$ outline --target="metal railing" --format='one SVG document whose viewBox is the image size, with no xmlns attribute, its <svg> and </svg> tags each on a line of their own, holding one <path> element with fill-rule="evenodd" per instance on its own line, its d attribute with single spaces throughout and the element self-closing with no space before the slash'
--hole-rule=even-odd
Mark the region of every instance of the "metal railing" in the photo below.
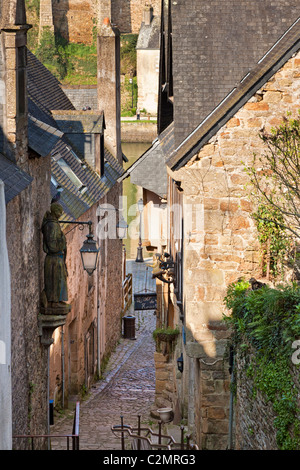
<svg viewBox="0 0 300 470">
<path fill-rule="evenodd" d="M 35 435 L 14 435 L 12 439 L 20 440 L 22 439 L 27 441 L 31 450 L 36 450 L 40 448 L 42 441 L 48 441 L 48 449 L 51 450 L 51 439 L 66 439 L 66 450 L 79 450 L 79 422 L 80 404 L 78 401 L 76 404 L 74 417 L 73 422 L 72 434 L 55 434 L 45 435 L 41 434 Z M 36 441 L 39 441 L 37 445 Z"/>
<path fill-rule="evenodd" d="M 181 442 L 176 442 L 173 436 L 164 434 L 162 432 L 162 427 L 163 423 L 159 420 L 158 425 L 158 432 L 154 432 L 150 427 L 142 427 L 140 420 L 141 418 L 139 414 L 138 419 L 138 427 L 133 427 L 129 425 L 125 425 L 123 421 L 123 416 L 121 416 L 121 425 L 115 425 L 111 427 L 113 434 L 121 439 L 121 449 L 126 451 L 125 439 L 130 439 L 131 450 L 145 450 L 162 449 L 169 450 L 200 450 L 196 444 L 191 443 L 191 435 L 184 436 L 184 427 L 181 425 Z"/>
</svg>

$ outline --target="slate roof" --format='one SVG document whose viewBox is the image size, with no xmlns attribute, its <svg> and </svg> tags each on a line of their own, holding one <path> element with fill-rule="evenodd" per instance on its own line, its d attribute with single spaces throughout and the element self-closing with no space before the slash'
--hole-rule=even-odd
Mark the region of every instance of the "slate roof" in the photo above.
<svg viewBox="0 0 300 470">
<path fill-rule="evenodd" d="M 29 114 L 28 119 L 28 138 L 31 148 L 38 154 L 44 157 L 48 155 L 51 151 L 53 147 L 56 143 L 64 134 L 55 127 L 53 127 L 35 118 Z"/>
<path fill-rule="evenodd" d="M 221 102 L 224 98 L 246 75 L 299 17 L 299 0 L 221 0 L 202 0 L 198 2 L 194 0 L 176 0 L 176 2 L 170 1 L 172 24 L 173 92 L 174 100 L 175 143 L 177 147 Z"/>
<path fill-rule="evenodd" d="M 140 29 L 137 42 L 136 49 L 159 49 L 160 45 L 159 33 L 160 33 L 160 16 L 153 16 L 152 20 L 150 25 L 147 25 L 143 22 Z"/>
<path fill-rule="evenodd" d="M 29 124 L 29 146 L 43 156 L 51 154 L 51 168 L 52 172 L 51 193 L 53 198 L 60 192 L 59 201 L 68 217 L 75 220 L 103 197 L 116 183 L 117 179 L 123 172 L 122 167 L 106 148 L 105 151 L 105 169 L 102 177 L 78 154 L 64 133 L 68 124 L 64 118 L 68 115 L 77 119 L 78 113 L 62 89 L 59 82 L 38 60 L 32 53 L 28 50 L 28 92 L 29 98 L 28 107 L 30 115 Z M 82 122 L 87 115 L 87 122 L 91 132 L 95 116 L 97 117 L 97 132 L 103 129 L 104 124 L 103 113 L 95 113 L 84 112 L 82 116 Z M 56 122 L 56 117 L 63 117 L 63 122 Z M 78 130 L 76 122 L 73 130 Z M 44 148 L 42 148 L 44 138 Z"/>
<path fill-rule="evenodd" d="M 165 159 L 174 149 L 174 127 L 173 122 L 165 131 L 161 133 L 157 139 L 153 142 L 151 147 L 128 168 L 118 180 L 119 182 L 130 176 L 131 183 L 135 184 L 153 192 L 163 198 L 167 198 L 167 172 L 165 163 Z"/>
<path fill-rule="evenodd" d="M 0 153 L 0 178 L 4 183 L 5 201 L 7 203 L 15 197 L 22 191 L 32 182 L 33 178 L 14 164 L 11 160 L 7 159 L 4 155 Z"/>
<path fill-rule="evenodd" d="M 47 123 L 51 124 L 55 126 L 55 121 L 51 114 L 51 110 L 75 110 L 74 106 L 62 89 L 60 83 L 51 73 L 47 68 L 43 66 L 39 60 L 27 48 L 27 69 L 28 81 L 29 107 L 33 101 L 32 109 L 29 108 L 29 112 L 38 119 L 43 120 L 45 119 L 45 114 L 48 118 Z"/>
<path fill-rule="evenodd" d="M 61 111 L 59 110 L 52 110 L 52 114 L 58 126 L 61 131 L 67 134 L 72 133 L 78 134 L 82 133 L 95 134 L 102 134 L 105 127 L 104 116 L 103 111 L 83 111 L 85 112 L 74 110 Z"/>
<path fill-rule="evenodd" d="M 195 129 L 179 146 L 173 149 L 173 151 L 166 160 L 167 165 L 174 170 L 178 169 L 184 165 L 237 111 L 241 107 L 248 101 L 250 97 L 266 83 L 286 62 L 296 52 L 300 49 L 300 17 L 295 22 L 258 62 L 234 88 L 230 92 L 223 100 Z"/>
</svg>

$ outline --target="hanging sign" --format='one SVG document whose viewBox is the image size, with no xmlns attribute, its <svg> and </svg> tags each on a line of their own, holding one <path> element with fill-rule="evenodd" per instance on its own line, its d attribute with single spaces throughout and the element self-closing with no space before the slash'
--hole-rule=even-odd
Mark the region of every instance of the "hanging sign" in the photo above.
<svg viewBox="0 0 300 470">
<path fill-rule="evenodd" d="M 155 310 L 157 307 L 157 294 L 154 292 L 143 292 L 145 293 L 140 293 L 134 294 L 134 310 Z"/>
</svg>

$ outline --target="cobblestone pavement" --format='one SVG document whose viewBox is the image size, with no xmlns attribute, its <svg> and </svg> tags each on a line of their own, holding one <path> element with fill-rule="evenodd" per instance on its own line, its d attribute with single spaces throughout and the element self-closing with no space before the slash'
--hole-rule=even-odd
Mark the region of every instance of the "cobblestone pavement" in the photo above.
<svg viewBox="0 0 300 470">
<path fill-rule="evenodd" d="M 111 430 L 111 426 L 120 424 L 120 416 L 123 415 L 124 423 L 137 427 L 137 416 L 141 415 L 141 421 L 144 425 L 149 426 L 150 414 L 151 407 L 154 403 L 155 383 L 154 353 L 155 347 L 152 332 L 155 328 L 156 318 L 153 311 L 148 310 L 142 311 L 130 311 L 136 316 L 135 324 L 136 336 L 135 340 L 121 338 L 114 352 L 111 356 L 102 380 L 96 383 L 91 389 L 87 399 L 80 403 L 80 450 L 116 450 L 121 449 L 120 438 L 114 436 Z M 127 272 L 133 272 L 133 293 L 141 292 L 145 289 L 155 291 L 155 282 L 151 277 L 151 268 L 147 269 L 146 263 L 137 263 L 130 259 L 127 263 Z M 51 435 L 64 434 L 71 434 L 73 413 L 66 417 L 59 419 L 55 418 L 55 424 L 51 428 Z M 51 440 L 51 449 L 60 450 L 65 448 L 65 441 L 54 437 Z"/>
</svg>

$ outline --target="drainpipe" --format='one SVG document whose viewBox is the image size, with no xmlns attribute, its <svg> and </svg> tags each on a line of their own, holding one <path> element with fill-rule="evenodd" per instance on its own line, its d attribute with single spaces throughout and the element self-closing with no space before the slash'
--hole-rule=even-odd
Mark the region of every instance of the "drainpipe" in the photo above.
<svg viewBox="0 0 300 470">
<path fill-rule="evenodd" d="M 99 262 L 98 261 L 97 266 L 97 279 L 96 292 L 97 312 L 97 374 L 99 379 L 101 375 L 101 363 L 100 344 L 100 304 L 99 295 L 100 291 L 99 286 L 100 279 L 99 270 Z M 100 218 L 98 215 L 98 225 L 100 222 Z"/>
<path fill-rule="evenodd" d="M 228 450 L 232 450 L 233 448 L 233 397 L 234 399 L 233 392 L 233 386 L 235 378 L 234 369 L 234 353 L 233 346 L 230 347 L 229 366 L 229 373 L 231 374 L 230 393 L 229 415 L 229 427 L 228 446 Z"/>
<path fill-rule="evenodd" d="M 62 385 L 62 399 L 61 401 L 62 405 L 62 409 L 64 409 L 64 404 L 65 386 L 65 362 L 64 343 L 64 326 L 62 326 L 61 329 L 61 367 Z"/>
<path fill-rule="evenodd" d="M 48 436 L 50 436 L 50 347 L 48 347 L 47 350 L 47 432 Z M 50 438 L 51 437 L 48 437 L 47 441 L 48 449 L 49 451 L 51 447 Z"/>
</svg>

